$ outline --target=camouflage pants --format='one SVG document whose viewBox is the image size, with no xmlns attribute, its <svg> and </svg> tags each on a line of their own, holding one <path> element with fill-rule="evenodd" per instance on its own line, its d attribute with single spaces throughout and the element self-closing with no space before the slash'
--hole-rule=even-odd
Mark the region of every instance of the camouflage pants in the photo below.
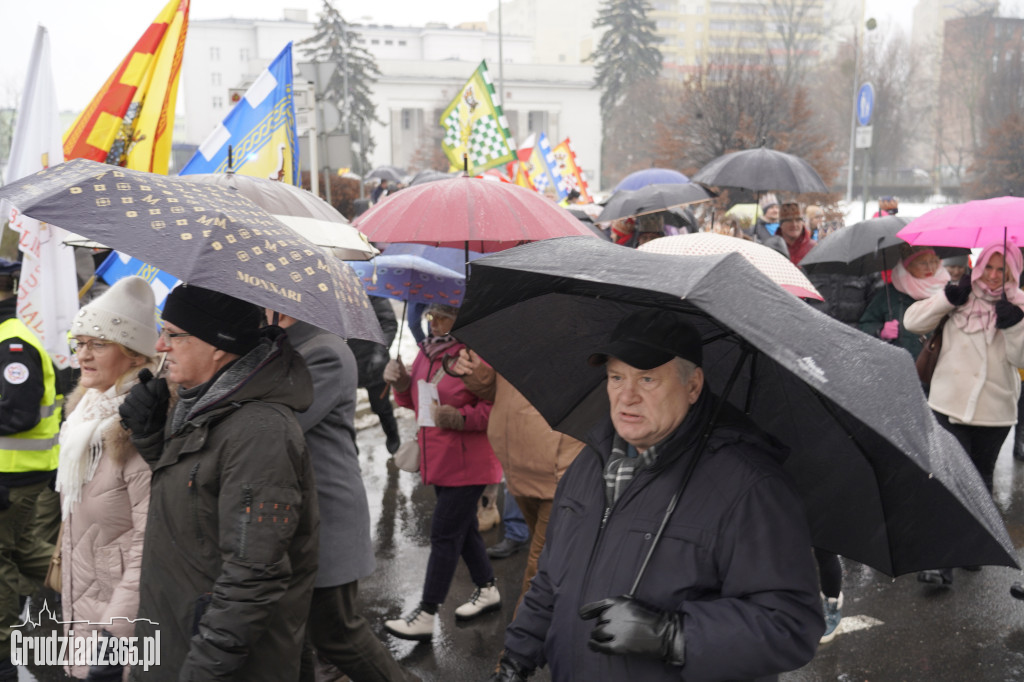
<svg viewBox="0 0 1024 682">
<path fill-rule="evenodd" d="M 50 492 L 46 481 L 29 485 L 10 488 L 10 508 L 0 512 L 0 652 L 6 653 L 9 649 L 9 639 L 14 625 L 20 622 L 20 597 L 39 587 L 46 575 L 55 546 L 38 535 L 44 530 L 36 523 L 40 516 L 36 505 L 43 491 Z"/>
</svg>

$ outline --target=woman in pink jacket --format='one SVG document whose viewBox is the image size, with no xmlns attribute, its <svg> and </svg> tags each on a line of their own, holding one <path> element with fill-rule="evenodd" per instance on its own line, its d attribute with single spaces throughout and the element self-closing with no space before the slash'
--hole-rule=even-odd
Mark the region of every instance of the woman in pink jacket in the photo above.
<svg viewBox="0 0 1024 682">
<path fill-rule="evenodd" d="M 128 432 L 121 427 L 118 410 L 142 367 L 153 368 L 157 337 L 154 296 L 148 283 L 138 276 L 122 279 L 79 312 L 72 326 L 73 344 L 81 370 L 80 382 L 67 401 L 69 415 L 61 430 L 57 488 L 61 495 L 63 524 L 61 593 L 63 622 L 74 622 L 74 638 L 83 640 L 95 631 L 102 636 L 132 637 L 139 604 L 139 579 L 150 490 L 150 469 L 131 443 Z M 91 666 L 72 666 L 68 670 L 72 677 L 96 682 L 121 680 L 128 673 L 120 665 L 99 663 Z"/>
<path fill-rule="evenodd" d="M 458 311 L 455 307 L 433 304 L 426 311 L 431 333 L 420 345 L 421 349 L 409 372 L 399 360 L 392 360 L 385 369 L 384 378 L 394 386 L 397 405 L 416 410 L 419 427 L 420 472 L 423 483 L 434 486 L 437 499 L 431 526 L 431 550 L 420 604 L 402 618 L 385 621 L 385 629 L 402 639 L 427 640 L 432 637 L 437 610 L 446 597 L 460 557 L 465 561 L 476 588 L 469 600 L 455 610 L 456 620 L 467 620 L 500 607 L 500 596 L 494 582 L 494 575 L 477 523 L 477 503 L 486 485 L 501 482 L 502 471 L 487 438 L 487 425 L 491 405 L 466 389 L 461 379 L 445 373 L 444 361 L 452 362 L 464 346 L 449 334 Z M 437 401 L 432 395 L 436 387 Z"/>
</svg>

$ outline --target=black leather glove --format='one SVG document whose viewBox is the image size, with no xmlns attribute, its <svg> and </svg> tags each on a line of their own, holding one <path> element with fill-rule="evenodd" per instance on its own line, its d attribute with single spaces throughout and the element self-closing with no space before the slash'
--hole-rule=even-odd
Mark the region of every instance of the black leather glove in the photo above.
<svg viewBox="0 0 1024 682">
<path fill-rule="evenodd" d="M 10 489 L 6 486 L 0 485 L 0 512 L 10 508 L 11 504 L 10 499 Z"/>
<path fill-rule="evenodd" d="M 685 658 L 685 648 L 681 616 L 677 613 L 662 611 L 642 604 L 628 595 L 585 604 L 580 610 L 580 617 L 586 620 L 598 618 L 588 642 L 589 649 L 606 654 L 634 654 L 655 658 L 676 666 L 683 666 Z"/>
<path fill-rule="evenodd" d="M 120 682 L 123 677 L 123 666 L 114 664 L 109 664 L 104 662 L 95 664 L 90 666 L 86 678 L 86 682 Z M 99 641 L 97 645 L 97 657 L 100 653 L 104 653 L 104 660 L 108 661 L 116 655 L 110 646 L 104 647 L 102 645 L 103 640 L 110 640 L 114 637 L 108 630 L 101 630 Z"/>
<path fill-rule="evenodd" d="M 139 383 L 133 387 L 119 408 L 122 426 L 131 431 L 135 438 L 144 438 L 163 430 L 167 417 L 170 395 L 166 379 L 155 379 L 150 369 L 142 369 L 139 373 Z"/>
<path fill-rule="evenodd" d="M 965 274 L 956 285 L 952 281 L 946 285 L 944 292 L 948 301 L 955 306 L 959 306 L 963 305 L 967 302 L 971 292 L 972 284 L 969 274 Z"/>
<path fill-rule="evenodd" d="M 500 661 L 499 668 L 488 678 L 488 682 L 525 682 L 534 672 L 533 668 L 511 656 L 506 652 L 502 657 Z"/>
<path fill-rule="evenodd" d="M 1019 323 L 1024 317 L 1024 311 L 1018 306 L 1008 301 L 1004 296 L 995 302 L 996 321 L 995 325 L 997 329 L 1007 329 Z"/>
</svg>

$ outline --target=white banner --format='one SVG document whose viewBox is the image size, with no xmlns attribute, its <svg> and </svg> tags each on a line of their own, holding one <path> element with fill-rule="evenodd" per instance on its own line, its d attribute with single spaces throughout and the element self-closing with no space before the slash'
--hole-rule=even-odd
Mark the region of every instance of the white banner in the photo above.
<svg viewBox="0 0 1024 682">
<path fill-rule="evenodd" d="M 18 295 L 18 316 L 38 337 L 56 365 L 62 368 L 72 363 L 66 336 L 78 308 L 78 291 L 73 249 L 62 244 L 66 233 L 61 228 L 44 224 L 22 215 L 6 202 L 2 202 L 0 216 L 10 220 L 10 227 L 19 233 L 19 248 L 23 254 L 21 279 Z M 48 34 L 44 26 L 38 26 L 23 96 L 13 136 L 6 180 L 11 182 L 64 161 L 55 86 L 53 82 Z"/>
</svg>

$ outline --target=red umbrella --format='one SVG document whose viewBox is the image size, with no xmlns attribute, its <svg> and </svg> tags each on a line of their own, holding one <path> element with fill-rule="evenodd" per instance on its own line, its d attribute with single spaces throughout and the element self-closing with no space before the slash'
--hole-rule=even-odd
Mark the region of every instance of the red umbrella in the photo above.
<svg viewBox="0 0 1024 682">
<path fill-rule="evenodd" d="M 458 177 L 406 188 L 388 197 L 357 218 L 353 224 L 373 242 L 394 243 L 417 243 L 443 247 L 461 248 L 484 253 L 499 251 L 528 242 L 563 236 L 596 236 L 566 210 L 539 194 L 516 185 L 464 177 Z"/>
</svg>

